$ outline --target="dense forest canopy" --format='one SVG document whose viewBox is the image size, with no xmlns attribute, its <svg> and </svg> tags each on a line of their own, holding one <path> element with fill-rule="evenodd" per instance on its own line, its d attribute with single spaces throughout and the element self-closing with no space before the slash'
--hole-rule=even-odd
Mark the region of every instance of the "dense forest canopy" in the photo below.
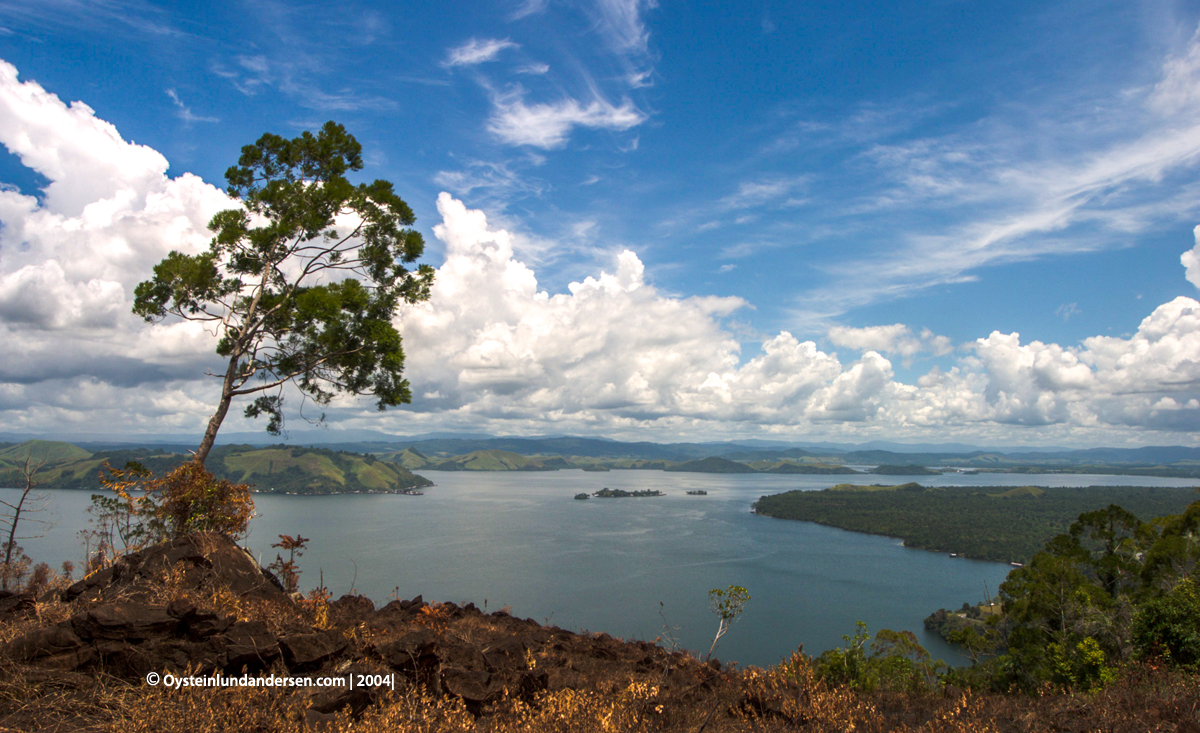
<svg viewBox="0 0 1200 733">
<path fill-rule="evenodd" d="M 1066 531 L 1079 514 L 1117 503 L 1140 516 L 1153 517 L 1179 513 L 1198 497 L 1194 488 L 1097 486 L 1080 488 L 998 487 L 950 487 L 926 488 L 914 482 L 897 486 L 854 487 L 846 484 L 825 491 L 792 491 L 760 498 L 754 507 L 759 515 L 814 522 L 843 529 L 902 538 L 907 546 L 956 553 L 976 559 L 1010 562 L 1027 562 L 1052 537 Z"/>
</svg>

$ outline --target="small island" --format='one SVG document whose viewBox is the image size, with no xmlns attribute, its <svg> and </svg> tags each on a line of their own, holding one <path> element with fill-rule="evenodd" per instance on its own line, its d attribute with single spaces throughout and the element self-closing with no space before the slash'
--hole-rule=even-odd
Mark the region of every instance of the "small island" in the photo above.
<svg viewBox="0 0 1200 733">
<path fill-rule="evenodd" d="M 651 490 L 629 491 L 618 489 L 610 489 L 606 487 L 601 490 L 593 493 L 594 496 L 602 498 L 652 497 L 664 496 L 663 492 L 656 490 Z"/>
<path fill-rule="evenodd" d="M 574 500 L 586 500 L 590 498 L 588 493 L 579 493 L 574 496 Z"/>
<path fill-rule="evenodd" d="M 698 496 L 705 496 L 709 493 L 705 490 L 691 490 L 686 492 L 687 495 Z"/>
</svg>

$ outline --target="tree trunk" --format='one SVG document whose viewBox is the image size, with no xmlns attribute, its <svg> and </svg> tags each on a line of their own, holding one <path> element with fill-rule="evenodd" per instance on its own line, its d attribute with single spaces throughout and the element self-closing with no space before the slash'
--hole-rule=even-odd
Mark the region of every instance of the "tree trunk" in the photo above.
<svg viewBox="0 0 1200 733">
<path fill-rule="evenodd" d="M 203 466 L 208 455 L 213 447 L 217 433 L 226 416 L 233 397 L 233 384 L 237 371 L 240 353 L 236 352 L 231 357 L 223 383 L 221 398 L 217 409 L 210 418 L 204 436 L 196 451 L 193 461 Z"/>
<path fill-rule="evenodd" d="M 25 464 L 26 486 L 18 502 L 15 507 L 5 548 L 5 554 L 3 566 L 3 576 L 0 580 L 0 590 L 8 590 L 12 564 L 12 557 L 15 549 L 16 531 L 23 510 L 23 506 L 27 498 L 34 487 L 33 476 L 29 469 L 29 458 Z"/>
</svg>

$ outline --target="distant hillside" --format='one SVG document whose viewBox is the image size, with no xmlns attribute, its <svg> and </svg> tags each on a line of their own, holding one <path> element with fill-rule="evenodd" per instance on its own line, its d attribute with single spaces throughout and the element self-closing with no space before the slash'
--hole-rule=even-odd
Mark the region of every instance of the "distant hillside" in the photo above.
<svg viewBox="0 0 1200 733">
<path fill-rule="evenodd" d="M 58 441 L 31 440 L 0 449 L 0 462 L 12 464 L 23 463 L 27 457 L 34 463 L 42 462 L 53 463 L 76 460 L 85 460 L 91 456 L 90 452 L 72 444 Z"/>
<path fill-rule="evenodd" d="M 367 455 L 352 454 L 321 449 L 280 446 L 256 450 L 242 445 L 214 449 L 206 465 L 214 474 L 232 481 L 251 484 L 266 492 L 304 494 L 325 494 L 371 492 L 388 492 L 432 486 L 433 482 L 412 473 L 400 464 Z"/>
<path fill-rule="evenodd" d="M 703 459 L 689 461 L 665 468 L 664 471 L 673 472 L 713 473 L 724 474 L 749 473 L 758 473 L 755 469 L 744 463 L 736 462 L 724 458 L 711 456 Z"/>
<path fill-rule="evenodd" d="M 449 471 L 551 471 L 570 466 L 563 459 L 558 457 L 545 461 L 502 450 L 483 450 L 470 453 L 439 462 L 429 462 L 424 470 Z"/>
<path fill-rule="evenodd" d="M 925 475 L 939 475 L 943 472 L 916 465 L 880 465 L 869 470 L 868 473 L 878 475 L 920 476 Z"/>
<path fill-rule="evenodd" d="M 248 484 L 263 492 L 304 494 L 329 494 L 355 492 L 387 492 L 431 486 L 432 482 L 405 469 L 402 465 L 367 455 L 350 454 L 321 449 L 286 446 L 255 448 L 248 446 L 219 446 L 212 451 L 205 466 L 217 477 Z M 114 467 L 122 467 L 130 461 L 136 461 L 155 473 L 161 473 L 175 468 L 191 458 L 189 454 L 146 449 L 115 450 L 92 453 L 71 444 L 31 441 L 35 461 L 39 451 L 51 457 L 38 473 L 39 484 L 42 488 L 100 490 L 99 471 L 105 462 Z M 18 462 L 30 448 L 26 443 L 0 450 L 0 486 L 22 486 L 23 480 Z"/>
<path fill-rule="evenodd" d="M 782 461 L 759 468 L 756 464 L 755 467 L 762 472 L 776 474 L 836 475 L 858 474 L 861 473 L 845 466 L 814 463 L 797 463 L 789 461 Z"/>
</svg>

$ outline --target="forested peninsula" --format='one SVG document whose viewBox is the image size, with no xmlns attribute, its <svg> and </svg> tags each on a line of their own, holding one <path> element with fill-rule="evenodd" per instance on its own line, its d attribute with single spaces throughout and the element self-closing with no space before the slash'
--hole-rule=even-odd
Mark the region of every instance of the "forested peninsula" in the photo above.
<svg viewBox="0 0 1200 733">
<path fill-rule="evenodd" d="M 869 486 L 842 484 L 824 491 L 793 491 L 761 497 L 753 506 L 758 515 L 811 522 L 842 529 L 901 538 L 908 547 L 948 552 L 975 559 L 1025 563 L 1053 537 L 1066 531 L 1080 514 L 1116 504 L 1140 516 L 1154 517 L 1177 514 L 1197 499 L 1197 489 L 1185 487 L 1146 487 L 1108 486 L 1043 488 L 1039 487 L 947 487 L 927 488 L 915 483 Z"/>
<path fill-rule="evenodd" d="M 284 445 L 260 448 L 243 445 L 229 445 L 213 448 L 205 465 L 216 478 L 250 485 L 255 492 L 312 495 L 347 493 L 399 493 L 433 485 L 432 481 L 411 472 L 398 463 L 374 456 L 315 448 Z M 21 470 L 26 455 L 43 464 L 35 477 L 40 488 L 100 490 L 100 470 L 106 463 L 113 468 L 121 468 L 132 461 L 159 475 L 169 472 L 191 459 L 191 455 L 179 449 L 154 447 L 90 451 L 69 443 L 46 441 L 30 441 L 0 448 L 0 486 L 22 486 L 26 482 Z"/>
</svg>

